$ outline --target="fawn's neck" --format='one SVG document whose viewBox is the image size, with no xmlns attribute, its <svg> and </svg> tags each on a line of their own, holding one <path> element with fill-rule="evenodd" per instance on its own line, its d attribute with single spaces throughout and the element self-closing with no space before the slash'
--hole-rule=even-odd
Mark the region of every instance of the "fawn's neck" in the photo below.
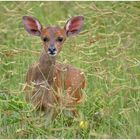
<svg viewBox="0 0 140 140">
<path fill-rule="evenodd" d="M 55 57 L 51 57 L 43 50 L 40 57 L 39 62 L 39 67 L 45 80 L 47 80 L 50 85 L 52 85 L 53 81 L 53 77 L 54 69 L 56 58 Z"/>
</svg>

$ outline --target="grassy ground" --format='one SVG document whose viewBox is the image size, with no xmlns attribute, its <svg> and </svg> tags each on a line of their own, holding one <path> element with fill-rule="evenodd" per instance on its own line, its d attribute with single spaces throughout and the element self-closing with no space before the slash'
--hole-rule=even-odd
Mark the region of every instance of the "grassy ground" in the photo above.
<svg viewBox="0 0 140 140">
<path fill-rule="evenodd" d="M 140 138 L 140 56 L 140 2 L 0 2 L 0 86 L 0 138 Z M 49 125 L 46 125 L 46 118 L 43 113 L 37 112 L 33 110 L 31 105 L 26 103 L 24 99 L 24 93 L 22 89 L 25 82 L 25 75 L 29 65 L 38 59 L 41 48 L 41 40 L 36 37 L 31 37 L 23 28 L 22 22 L 21 20 L 23 15 L 32 15 L 38 18 L 43 25 L 50 24 L 55 24 L 63 26 L 66 20 L 70 17 L 76 15 L 85 15 L 85 24 L 84 29 L 79 36 L 70 38 L 65 43 L 63 49 L 57 59 L 62 62 L 71 64 L 84 70 L 88 82 L 88 86 L 84 93 L 86 98 L 84 103 L 79 106 L 81 117 L 77 119 L 69 119 L 62 113 L 60 113 L 56 120 Z M 80 128 L 79 123 L 83 120 L 88 123 L 88 127 Z M 69 122 L 72 125 L 68 126 Z"/>
</svg>

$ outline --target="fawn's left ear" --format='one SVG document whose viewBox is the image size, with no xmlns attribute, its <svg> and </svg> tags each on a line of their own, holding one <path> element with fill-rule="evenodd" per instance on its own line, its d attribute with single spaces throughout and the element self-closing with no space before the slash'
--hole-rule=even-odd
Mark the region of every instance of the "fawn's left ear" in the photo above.
<svg viewBox="0 0 140 140">
<path fill-rule="evenodd" d="M 36 36 L 40 36 L 41 34 L 42 26 L 39 21 L 35 18 L 30 16 L 23 16 L 23 20 L 22 18 L 24 26 L 28 33 L 29 33 Z"/>
<path fill-rule="evenodd" d="M 66 32 L 67 36 L 70 36 L 78 34 L 81 30 L 83 26 L 84 22 L 84 17 L 82 16 L 75 16 L 77 17 L 72 17 L 72 18 L 68 20 L 64 28 Z"/>
</svg>

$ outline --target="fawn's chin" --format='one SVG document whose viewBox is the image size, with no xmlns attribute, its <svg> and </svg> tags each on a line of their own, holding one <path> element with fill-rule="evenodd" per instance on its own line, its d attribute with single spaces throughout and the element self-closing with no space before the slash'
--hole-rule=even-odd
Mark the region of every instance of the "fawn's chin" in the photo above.
<svg viewBox="0 0 140 140">
<path fill-rule="evenodd" d="M 56 53 L 52 53 L 54 54 L 49 53 L 47 54 L 51 57 L 54 57 L 58 54 Z"/>
</svg>

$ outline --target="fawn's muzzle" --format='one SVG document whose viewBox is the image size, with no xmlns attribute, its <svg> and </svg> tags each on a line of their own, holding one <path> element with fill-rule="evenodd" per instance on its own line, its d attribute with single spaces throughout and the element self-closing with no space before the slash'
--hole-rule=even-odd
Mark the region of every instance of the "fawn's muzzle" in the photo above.
<svg viewBox="0 0 140 140">
<path fill-rule="evenodd" d="M 57 52 L 56 48 L 53 46 L 52 46 L 48 48 L 48 54 L 51 56 L 55 56 Z"/>
</svg>

